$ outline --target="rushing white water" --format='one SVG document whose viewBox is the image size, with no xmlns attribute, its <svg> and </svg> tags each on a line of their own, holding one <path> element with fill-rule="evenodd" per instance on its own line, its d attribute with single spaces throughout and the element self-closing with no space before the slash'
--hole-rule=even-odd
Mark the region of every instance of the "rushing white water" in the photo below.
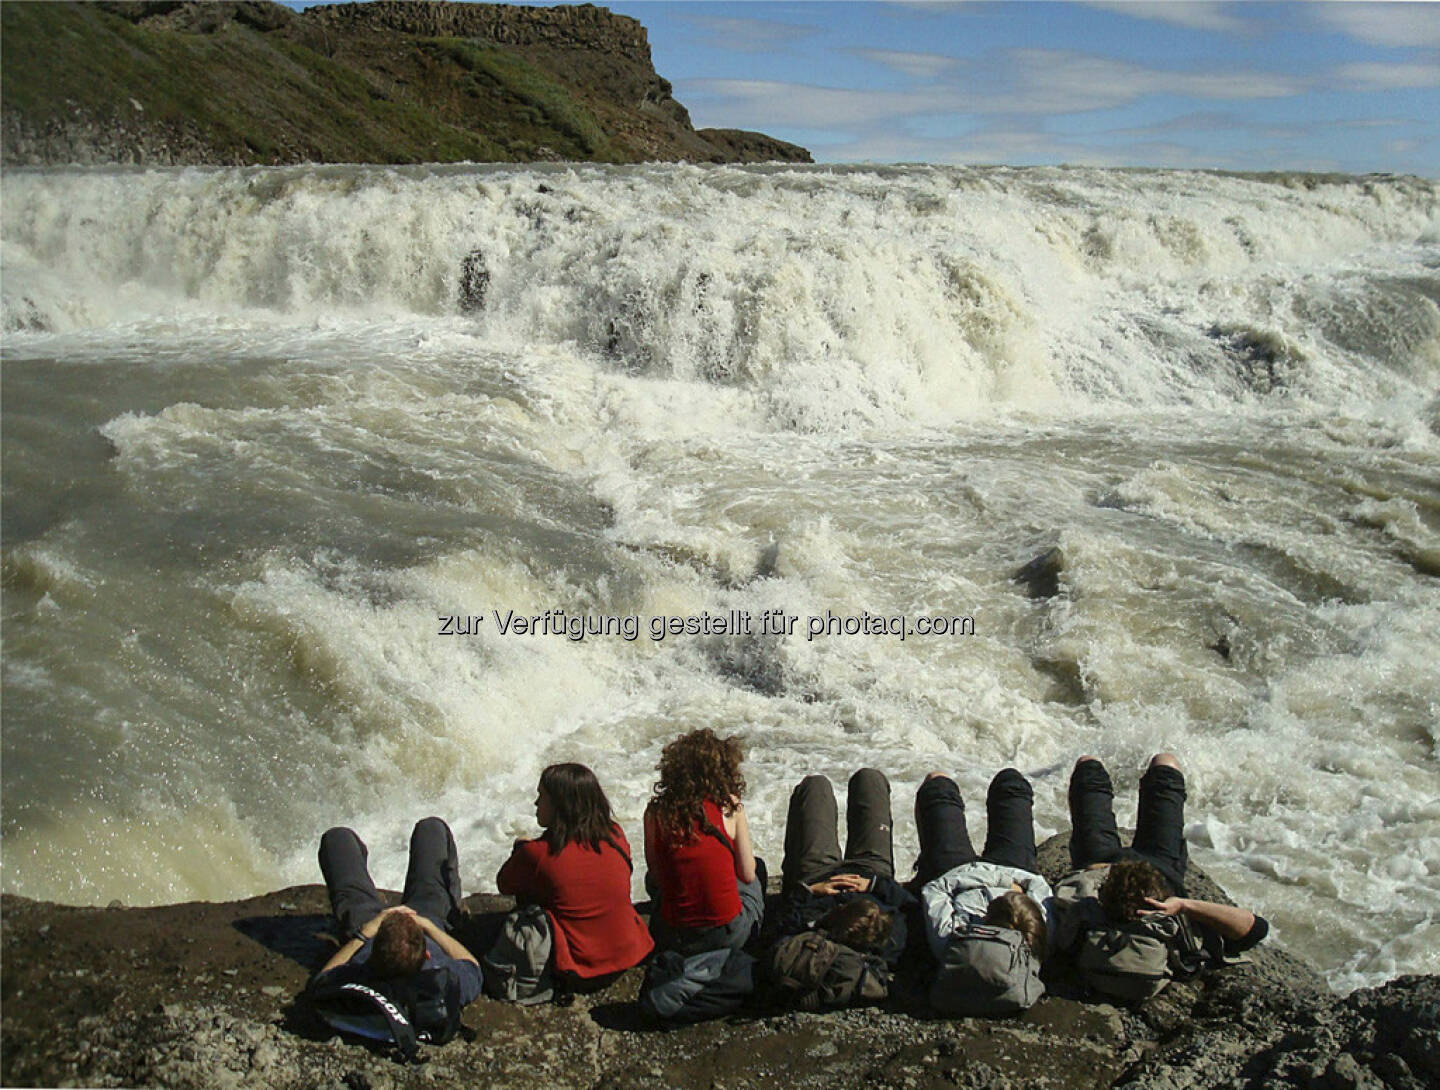
<svg viewBox="0 0 1440 1090">
<path fill-rule="evenodd" d="M 7 173 L 4 182 L 4 887 L 80 904 L 227 897 L 317 878 L 313 845 L 329 823 L 357 826 L 382 884 L 399 882 L 409 821 L 435 811 L 456 827 L 469 888 L 485 888 L 514 836 L 527 834 L 538 769 L 571 758 L 595 766 L 635 839 L 661 744 L 698 724 L 743 734 L 759 848 L 778 864 L 787 791 L 801 775 L 878 764 L 894 782 L 899 863 L 914 860 L 910 793 L 932 767 L 957 774 L 982 832 L 984 783 L 1008 763 L 1035 779 L 1040 833 L 1063 829 L 1068 765 L 1084 751 L 1112 764 L 1124 820 L 1146 755 L 1172 748 L 1186 763 L 1192 856 L 1276 924 L 1277 941 L 1317 961 L 1337 989 L 1440 966 L 1434 930 L 1440 891 L 1440 208 L 1435 184 L 1417 179 L 1004 169 L 342 168 Z M 491 610 L 536 616 L 553 607 L 574 618 L 635 618 L 636 635 L 501 634 Z M 752 634 L 651 636 L 651 619 L 749 611 Z M 807 637 L 808 617 L 908 617 L 907 632 Z M 1058 548 L 1055 586 L 1015 578 L 1022 565 Z M 973 634 L 919 634 L 920 618 L 973 618 Z M 792 633 L 760 631 L 767 610 L 797 618 Z M 441 636 L 443 616 L 472 633 Z"/>
</svg>

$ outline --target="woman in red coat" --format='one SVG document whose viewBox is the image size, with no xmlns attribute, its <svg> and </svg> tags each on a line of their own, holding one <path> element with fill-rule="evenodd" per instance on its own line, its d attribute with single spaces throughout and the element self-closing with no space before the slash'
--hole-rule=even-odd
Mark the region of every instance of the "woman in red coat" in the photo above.
<svg viewBox="0 0 1440 1090">
<path fill-rule="evenodd" d="M 536 903 L 545 909 L 552 925 L 554 970 L 587 980 L 606 977 L 638 964 L 653 950 L 653 940 L 630 899 L 632 865 L 628 841 L 612 817 L 610 804 L 594 773 L 583 764 L 567 763 L 548 766 L 541 774 L 536 799 L 536 819 L 545 833 L 536 839 L 517 841 L 511 856 L 497 874 L 498 889 L 524 903 Z"/>
</svg>

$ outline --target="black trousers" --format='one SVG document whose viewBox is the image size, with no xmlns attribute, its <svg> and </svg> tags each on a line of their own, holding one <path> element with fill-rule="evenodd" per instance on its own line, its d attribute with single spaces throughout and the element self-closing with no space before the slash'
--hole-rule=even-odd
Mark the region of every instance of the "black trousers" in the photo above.
<svg viewBox="0 0 1440 1090">
<path fill-rule="evenodd" d="M 1069 784 L 1069 804 L 1072 828 L 1070 843 L 1071 866 L 1078 869 L 1097 863 L 1106 863 L 1134 857 L 1151 863 L 1165 875 L 1177 893 L 1182 893 L 1189 853 L 1184 836 L 1184 804 L 1187 797 L 1183 773 L 1177 768 L 1154 764 L 1141 776 L 1135 833 L 1130 848 L 1122 846 L 1114 813 L 1114 788 L 1108 772 L 1099 760 L 1089 760 L 1076 765 Z"/>
<path fill-rule="evenodd" d="M 446 929 L 456 920 L 462 898 L 456 845 L 449 826 L 439 817 L 427 817 L 416 824 L 411 835 L 408 866 L 401 902 Z M 386 908 L 368 871 L 368 848 L 352 829 L 334 826 L 322 835 L 319 851 L 319 863 L 334 914 L 345 937 L 355 936 L 368 921 Z"/>
<path fill-rule="evenodd" d="M 824 775 L 809 775 L 792 790 L 787 817 L 782 872 L 784 891 L 853 869 L 888 878 L 894 877 L 894 862 L 890 786 L 884 774 L 870 767 L 857 771 L 849 780 L 846 813 L 846 848 L 842 857 L 838 839 L 838 808 L 832 784 Z"/>
<path fill-rule="evenodd" d="M 983 852 L 977 855 L 970 839 L 963 799 L 954 780 L 944 775 L 927 779 L 916 793 L 916 819 L 920 848 L 914 885 L 920 886 L 961 865 L 979 860 L 1033 872 L 1039 872 L 1033 825 L 1033 790 L 1028 780 L 1015 768 L 1007 768 L 994 775 L 987 792 L 987 834 Z"/>
</svg>

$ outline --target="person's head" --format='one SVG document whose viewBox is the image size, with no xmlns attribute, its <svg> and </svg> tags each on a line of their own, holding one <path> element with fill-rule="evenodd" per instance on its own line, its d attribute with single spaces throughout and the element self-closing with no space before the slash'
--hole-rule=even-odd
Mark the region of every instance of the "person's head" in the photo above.
<svg viewBox="0 0 1440 1090">
<path fill-rule="evenodd" d="M 659 779 L 654 788 L 651 807 L 654 817 L 669 835 L 684 840 L 691 836 L 704 818 L 703 802 L 710 799 L 728 812 L 733 802 L 743 795 L 746 785 L 740 770 L 743 753 L 738 737 L 719 738 L 711 729 L 699 729 L 676 738 L 664 747 L 657 768 Z"/>
<path fill-rule="evenodd" d="M 1171 895 L 1170 886 L 1159 870 L 1149 863 L 1138 860 L 1126 860 L 1112 864 L 1097 896 L 1107 918 L 1115 923 L 1125 923 L 1153 910 L 1146 898 L 1163 900 Z"/>
<path fill-rule="evenodd" d="M 427 956 L 424 934 L 414 916 L 396 912 L 385 915 L 376 933 L 368 963 L 369 971 L 378 978 L 388 979 L 412 975 L 421 969 Z"/>
<path fill-rule="evenodd" d="M 1022 892 L 1012 889 L 991 901 L 983 921 L 996 927 L 1012 929 L 1021 933 L 1034 956 L 1039 959 L 1044 956 L 1048 935 L 1043 911 L 1033 898 Z"/>
<path fill-rule="evenodd" d="M 557 853 L 569 843 L 580 842 L 598 850 L 602 841 L 611 839 L 613 820 L 611 806 L 593 771 L 584 765 L 576 763 L 562 763 L 548 766 L 542 772 L 538 784 L 536 804 L 537 821 L 546 830 L 545 839 L 552 853 Z"/>
<path fill-rule="evenodd" d="M 862 952 L 880 950 L 889 938 L 893 927 L 893 916 L 871 897 L 857 897 L 832 910 L 818 922 L 818 927 L 834 941 Z"/>
</svg>

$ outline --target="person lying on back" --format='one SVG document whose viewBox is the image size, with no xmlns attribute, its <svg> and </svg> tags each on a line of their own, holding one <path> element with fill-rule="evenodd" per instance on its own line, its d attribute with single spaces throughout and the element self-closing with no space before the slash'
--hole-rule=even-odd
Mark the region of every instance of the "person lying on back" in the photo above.
<svg viewBox="0 0 1440 1090">
<path fill-rule="evenodd" d="M 837 834 L 838 808 L 831 780 L 818 774 L 806 777 L 792 791 L 787 815 L 782 880 L 782 902 L 774 929 L 777 939 L 815 928 L 839 943 L 863 953 L 877 953 L 893 968 L 905 949 L 907 933 L 906 912 L 917 900 L 894 879 L 892 820 L 888 779 L 875 768 L 857 770 L 848 783 L 846 849 L 842 857 Z"/>
<path fill-rule="evenodd" d="M 939 772 L 930 774 L 916 793 L 916 818 L 920 847 L 915 883 L 920 884 L 927 940 L 937 966 L 930 994 L 931 1004 L 942 1013 L 964 1015 L 1001 1015 L 1025 1010 L 1044 994 L 1039 968 L 1050 947 L 1052 895 L 1049 885 L 1040 874 L 1033 827 L 1033 788 L 1020 771 L 1010 767 L 994 775 L 987 791 L 987 834 L 983 852 L 976 854 L 969 835 L 963 799 L 955 780 Z"/>
<path fill-rule="evenodd" d="M 437 816 L 418 821 L 411 835 L 407 870 L 401 904 L 386 908 L 368 872 L 368 848 L 352 829 L 337 826 L 326 831 L 320 842 L 319 862 L 339 931 L 346 939 L 310 982 L 306 989 L 313 1012 L 332 1027 L 371 1038 L 391 1039 L 408 1059 L 414 1059 L 420 1042 L 443 1043 L 457 1032 L 461 1009 L 481 994 L 483 978 L 477 959 L 448 931 L 460 918 L 461 891 L 457 847 L 448 825 Z"/>
<path fill-rule="evenodd" d="M 1154 755 L 1141 779 L 1135 831 L 1130 848 L 1121 845 L 1114 814 L 1114 789 L 1108 772 L 1098 757 L 1081 756 L 1073 769 L 1069 789 L 1072 830 L 1070 848 L 1072 866 L 1078 871 L 1107 869 L 1096 896 L 1109 922 L 1120 926 L 1148 916 L 1183 916 L 1198 926 L 1202 937 L 1220 957 L 1232 957 L 1255 946 L 1268 935 L 1269 922 L 1248 909 L 1186 897 L 1184 884 L 1189 855 L 1184 836 L 1185 777 L 1174 754 L 1162 753 Z"/>
</svg>

